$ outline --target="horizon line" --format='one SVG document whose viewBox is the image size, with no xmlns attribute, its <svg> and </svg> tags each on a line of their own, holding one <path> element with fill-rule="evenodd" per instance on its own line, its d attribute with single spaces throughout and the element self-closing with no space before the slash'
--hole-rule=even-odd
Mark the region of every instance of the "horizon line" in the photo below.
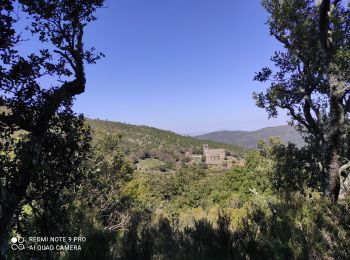
<svg viewBox="0 0 350 260">
<path fill-rule="evenodd" d="M 211 133 L 227 131 L 236 132 L 252 132 L 267 128 L 286 126 L 290 125 L 288 123 L 281 125 L 282 124 L 261 127 L 253 130 L 232 129 L 219 129 L 210 131 L 206 130 L 198 131 L 188 131 L 190 132 L 184 131 L 178 131 L 170 129 L 163 128 L 150 125 L 143 124 L 139 124 L 130 122 L 121 121 L 109 119 L 93 118 L 86 115 L 85 118 L 89 120 L 96 120 L 112 122 L 119 123 L 127 124 L 137 126 L 141 126 L 154 128 L 165 131 L 169 131 L 183 136 L 188 136 L 193 137 L 207 134 Z"/>
</svg>

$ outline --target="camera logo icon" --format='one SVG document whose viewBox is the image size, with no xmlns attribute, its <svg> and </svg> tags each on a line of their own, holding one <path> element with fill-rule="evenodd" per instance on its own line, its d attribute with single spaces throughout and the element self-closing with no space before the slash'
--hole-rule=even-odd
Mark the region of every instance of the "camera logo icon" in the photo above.
<svg viewBox="0 0 350 260">
<path fill-rule="evenodd" d="M 11 249 L 15 251 L 18 250 L 23 250 L 25 249 L 24 242 L 25 241 L 23 237 L 12 237 L 11 240 Z"/>
</svg>

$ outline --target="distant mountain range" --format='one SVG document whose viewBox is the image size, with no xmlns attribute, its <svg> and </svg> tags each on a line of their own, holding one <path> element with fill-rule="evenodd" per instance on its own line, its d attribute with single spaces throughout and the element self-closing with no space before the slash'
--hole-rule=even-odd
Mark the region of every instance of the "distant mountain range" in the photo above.
<svg viewBox="0 0 350 260">
<path fill-rule="evenodd" d="M 303 146 L 304 142 L 300 134 L 296 131 L 294 127 L 287 125 L 282 126 L 270 127 L 263 128 L 255 131 L 218 131 L 196 136 L 195 138 L 203 140 L 208 140 L 230 144 L 233 144 L 249 148 L 256 148 L 258 140 L 268 140 L 269 137 L 273 136 L 281 138 L 285 143 L 290 142 L 294 143 L 299 146 Z"/>
</svg>

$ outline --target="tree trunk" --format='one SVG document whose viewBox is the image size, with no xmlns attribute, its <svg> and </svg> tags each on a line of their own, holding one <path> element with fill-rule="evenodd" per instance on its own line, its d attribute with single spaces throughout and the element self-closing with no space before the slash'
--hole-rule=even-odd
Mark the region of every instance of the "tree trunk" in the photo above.
<svg viewBox="0 0 350 260">
<path fill-rule="evenodd" d="M 331 157 L 331 161 L 329 165 L 329 193 L 331 198 L 333 202 L 336 202 L 338 200 L 340 189 L 340 184 L 339 167 L 340 169 L 339 160 L 339 156 L 336 151 L 334 151 Z"/>
<path fill-rule="evenodd" d="M 339 88 L 339 83 L 335 76 L 331 75 L 330 78 L 330 118 L 329 127 L 328 144 L 326 147 L 326 166 L 328 174 L 328 191 L 331 198 L 335 203 L 338 199 L 340 188 L 340 178 L 339 174 L 340 164 L 340 148 L 344 132 L 345 122 L 345 118 L 344 109 L 342 105 L 342 94 Z"/>
<path fill-rule="evenodd" d="M 6 259 L 8 243 L 9 241 L 9 232 L 8 227 L 11 226 L 7 224 L 10 223 L 12 218 L 13 217 L 7 214 L 6 215 L 2 214 L 2 216 L 0 220 L 0 260 Z"/>
<path fill-rule="evenodd" d="M 345 125 L 345 111 L 342 103 L 342 99 L 345 94 L 344 82 L 336 76 L 342 74 L 339 69 L 334 60 L 336 52 L 333 45 L 331 28 L 330 23 L 330 15 L 340 1 L 322 0 L 320 4 L 320 15 L 319 20 L 320 38 L 320 42 L 325 54 L 325 61 L 328 67 L 327 73 L 329 77 L 329 96 L 330 106 L 328 127 L 328 131 L 325 155 L 326 177 L 326 186 L 328 186 L 327 191 L 334 202 L 338 200 L 340 189 L 340 179 L 339 172 L 341 160 L 340 155 L 341 143 L 343 138 Z"/>
</svg>

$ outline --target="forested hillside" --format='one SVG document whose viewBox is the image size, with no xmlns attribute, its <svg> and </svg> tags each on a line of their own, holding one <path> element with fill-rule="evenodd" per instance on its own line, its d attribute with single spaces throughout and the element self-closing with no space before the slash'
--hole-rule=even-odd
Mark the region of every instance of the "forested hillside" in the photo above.
<svg viewBox="0 0 350 260">
<path fill-rule="evenodd" d="M 151 127 L 145 126 L 139 126 L 116 122 L 99 120 L 87 120 L 92 129 L 94 138 L 94 143 L 98 143 L 100 138 L 105 135 L 117 135 L 121 136 L 118 146 L 128 157 L 129 159 L 134 160 L 149 158 L 159 159 L 163 161 L 176 162 L 185 158 L 186 154 L 203 154 L 203 144 L 207 144 L 212 148 L 223 148 L 233 156 L 239 158 L 244 157 L 246 150 L 248 149 L 235 145 L 226 144 L 208 140 L 209 141 L 198 140 L 194 138 L 179 135 L 170 131 L 166 131 Z"/>
</svg>

